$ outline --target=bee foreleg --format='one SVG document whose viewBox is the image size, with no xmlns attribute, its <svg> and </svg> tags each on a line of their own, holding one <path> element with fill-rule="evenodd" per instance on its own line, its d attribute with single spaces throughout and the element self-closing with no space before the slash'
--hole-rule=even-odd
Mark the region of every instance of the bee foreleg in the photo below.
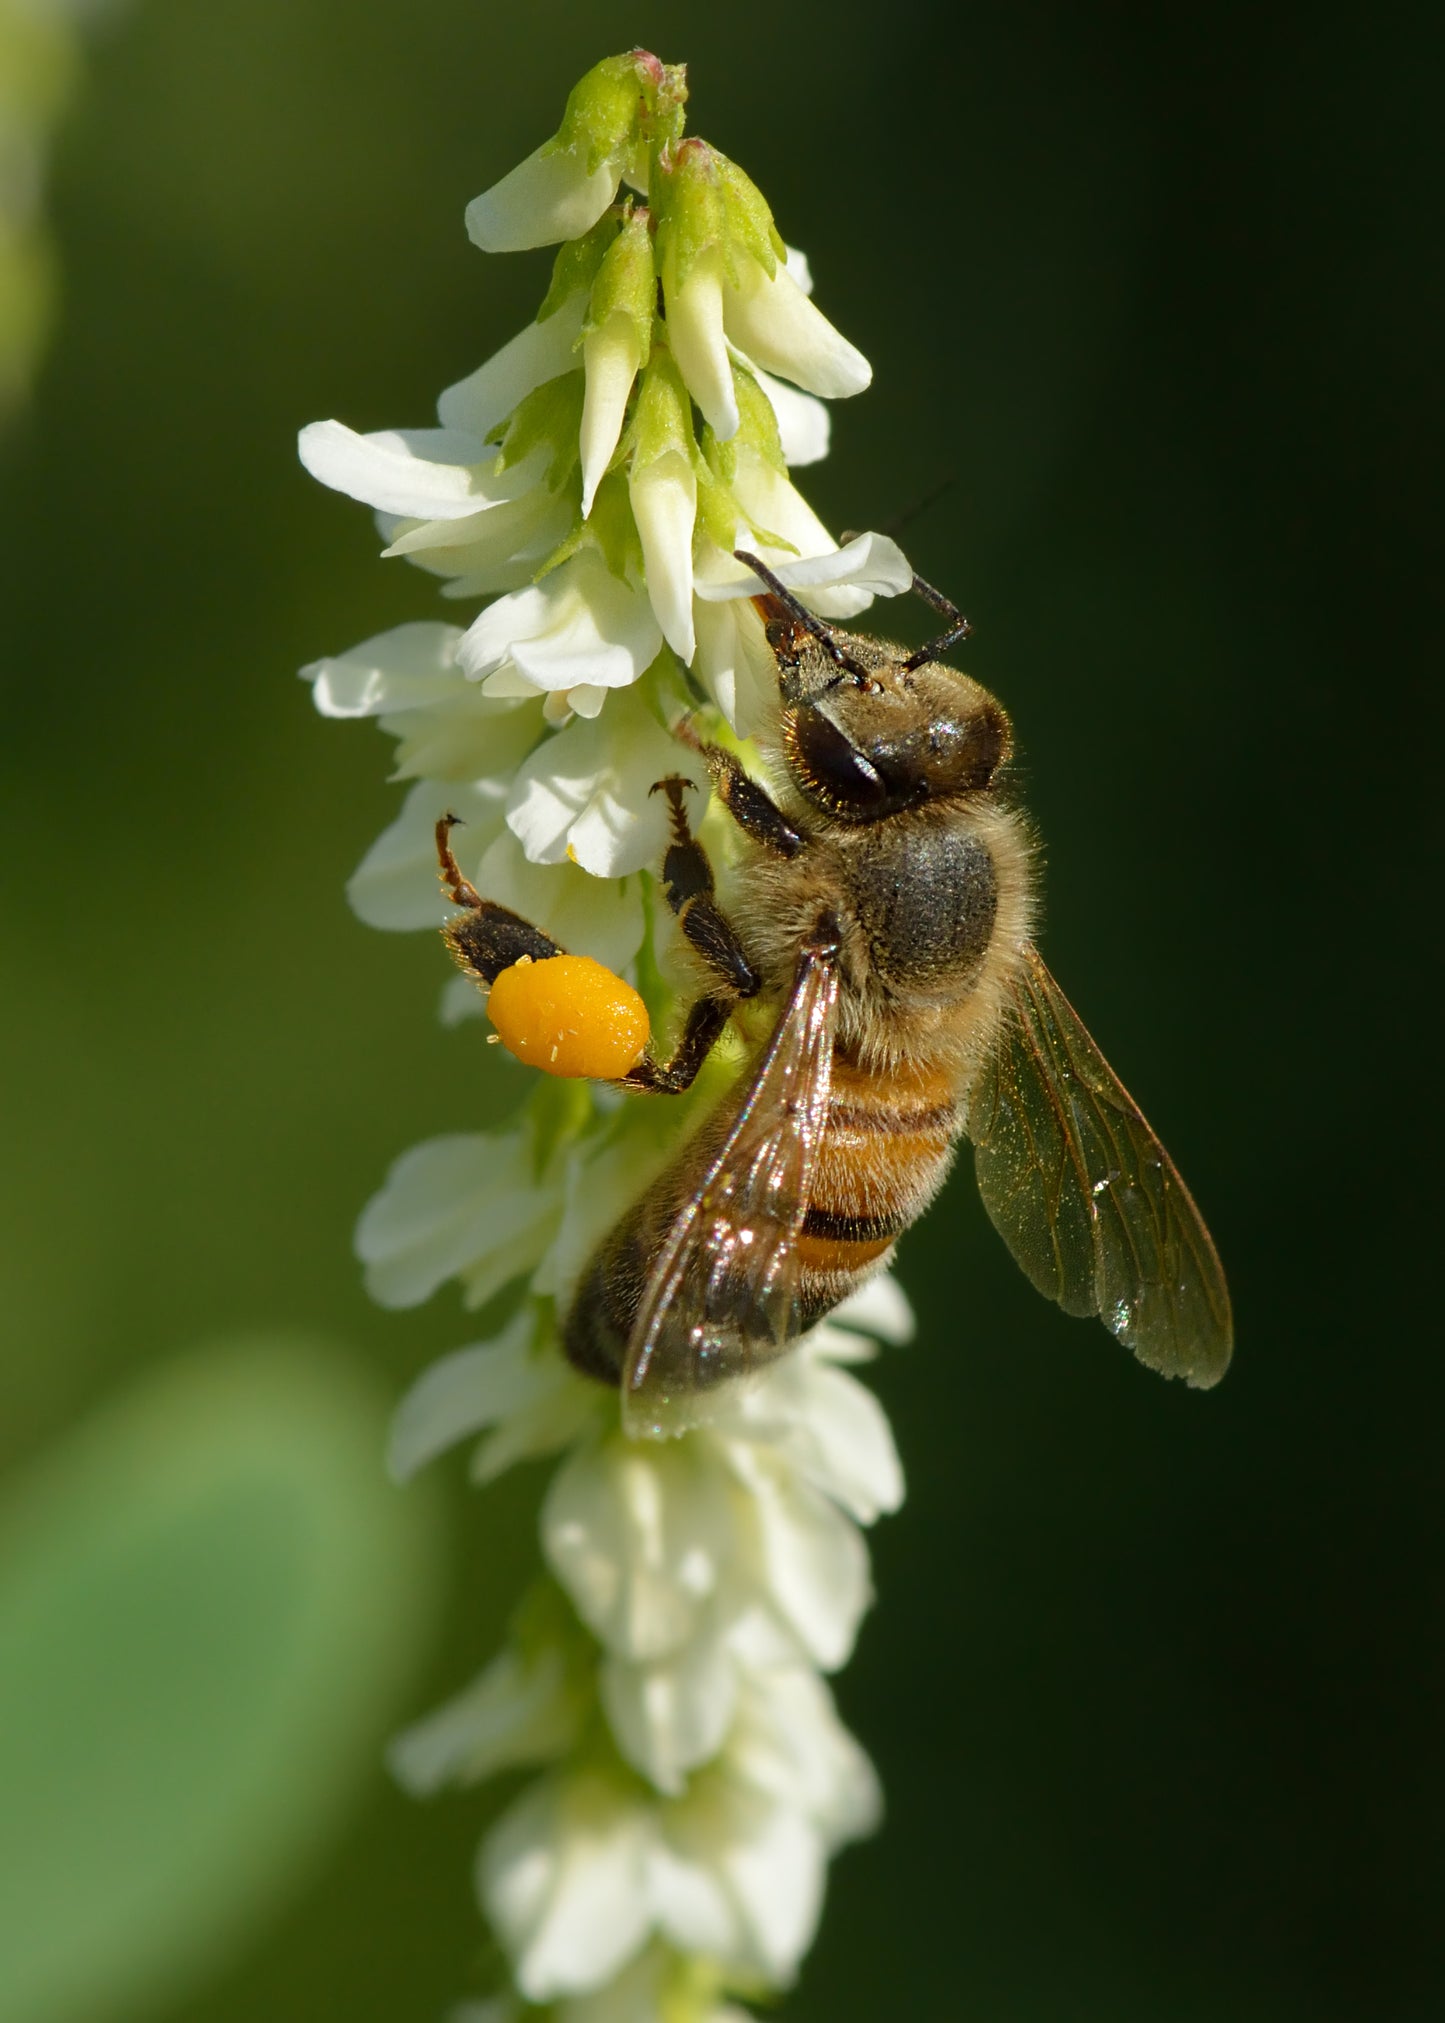
<svg viewBox="0 0 1445 2023">
<path fill-rule="evenodd" d="M 787 819 L 760 784 L 749 775 L 731 753 L 718 746 L 702 745 L 699 750 L 709 770 L 715 790 L 724 806 L 746 835 L 772 854 L 787 859 L 795 857 L 802 849 L 806 839 Z"/>
</svg>

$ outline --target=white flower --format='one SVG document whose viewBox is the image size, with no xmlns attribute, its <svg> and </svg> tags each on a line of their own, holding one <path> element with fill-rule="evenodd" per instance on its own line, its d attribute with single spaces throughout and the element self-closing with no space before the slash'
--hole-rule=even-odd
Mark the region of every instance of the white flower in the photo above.
<svg viewBox="0 0 1445 2023">
<path fill-rule="evenodd" d="M 599 554 L 585 549 L 553 571 L 539 584 L 498 599 L 473 624 L 460 643 L 457 656 L 469 675 L 486 681 L 486 692 L 495 695 L 553 693 L 584 714 L 597 713 L 586 706 L 596 692 L 631 684 L 648 668 L 662 646 L 662 634 L 649 599 L 612 575 Z M 580 703 L 575 699 L 579 690 L 587 692 Z"/>
<path fill-rule="evenodd" d="M 829 1856 L 879 1819 L 878 1781 L 821 1678 L 848 1658 L 872 1593 L 861 1529 L 901 1503 L 903 1474 L 882 1408 L 849 1368 L 912 1330 L 905 1300 L 888 1276 L 876 1277 L 750 1385 L 719 1393 L 706 1424 L 667 1444 L 628 1438 L 615 1388 L 580 1375 L 559 1351 L 559 1329 L 599 1243 L 676 1155 L 743 1045 L 729 1032 L 689 1098 L 657 1102 L 499 1069 L 527 1099 L 509 1127 L 432 1137 L 401 1156 L 360 1218 L 355 1242 L 374 1299 L 409 1308 L 451 1281 L 468 1307 L 507 1301 L 497 1326 L 424 1370 L 397 1409 L 388 1459 L 398 1481 L 457 1447 L 478 1484 L 523 1461 L 553 1460 L 538 1522 L 544 1563 L 497 1654 L 468 1687 L 396 1738 L 391 1769 L 417 1795 L 519 1769 L 532 1774 L 480 1850 L 477 1887 L 509 1964 L 510 1988 L 454 2012 L 453 2023 L 516 2023 L 546 2004 L 555 2023 L 749 2023 L 728 1996 L 786 1987 L 815 1931 Z M 704 737 L 720 734 L 714 708 L 745 736 L 777 718 L 778 672 L 754 603 L 761 584 L 732 551 L 752 550 L 821 617 L 845 619 L 912 586 L 911 566 L 892 541 L 865 534 L 840 547 L 788 475 L 828 452 L 830 398 L 867 385 L 868 364 L 810 304 L 807 261 L 782 247 L 764 199 L 734 164 L 682 133 L 683 76 L 636 50 L 596 65 L 571 95 L 558 135 L 468 208 L 471 236 L 490 249 L 564 241 L 540 317 L 439 398 L 437 428 L 360 434 L 333 420 L 303 430 L 300 454 L 315 476 L 374 508 L 386 550 L 431 573 L 452 597 L 493 599 L 463 627 L 405 623 L 303 670 L 324 716 L 374 720 L 393 741 L 402 804 L 350 880 L 354 910 L 380 928 L 438 928 L 454 910 L 437 877 L 435 825 L 446 813 L 461 875 L 564 947 L 635 979 L 667 1033 L 697 983 L 658 882 L 672 820 L 658 782 L 682 776 L 693 827 L 708 814 L 707 769 L 667 725 L 697 704 Z M 487 990 L 457 973 L 442 994 L 449 1021 L 484 1010 Z M 647 201 L 614 202 L 624 177 Z"/>
<path fill-rule="evenodd" d="M 777 712 L 777 671 L 762 624 L 749 601 L 761 588 L 756 576 L 730 555 L 713 548 L 699 562 L 695 577 L 695 618 L 698 644 L 694 670 L 736 730 L 749 736 L 768 725 Z M 824 532 L 828 548 L 799 558 L 765 546 L 763 555 L 783 583 L 823 615 L 845 619 L 868 607 L 875 595 L 892 595 L 912 585 L 911 567 L 894 542 L 876 534 L 859 535 L 839 549 Z"/>
<path fill-rule="evenodd" d="M 871 383 L 872 371 L 867 359 L 818 311 L 786 266 L 780 262 L 770 277 L 758 262 L 742 259 L 737 264 L 737 282 L 724 281 L 721 308 L 727 335 L 747 356 L 765 369 L 824 398 L 844 398 L 861 392 Z"/>
<path fill-rule="evenodd" d="M 753 365 L 754 376 L 774 409 L 784 458 L 791 468 L 807 466 L 825 459 L 829 452 L 831 432 L 831 414 L 823 402 L 769 375 Z"/>
<path fill-rule="evenodd" d="M 630 316 L 617 312 L 584 338 L 585 394 L 579 434 L 579 452 L 583 478 L 582 511 L 584 518 L 590 515 L 598 487 L 609 466 L 621 436 L 629 397 L 642 360 L 637 343 L 636 323 Z"/>
<path fill-rule="evenodd" d="M 583 150 L 558 150 L 551 142 L 528 157 L 498 183 L 468 204 L 464 218 L 469 236 L 482 251 L 494 253 L 524 250 L 584 236 L 598 221 L 615 196 L 621 172 L 607 161 L 589 172 Z"/>
<path fill-rule="evenodd" d="M 570 953 L 588 955 L 615 971 L 626 972 L 641 946 L 647 928 L 640 878 L 600 881 L 570 862 L 545 866 L 531 863 L 514 834 L 504 826 L 482 857 L 473 881 L 487 896 L 533 922 Z"/>
<path fill-rule="evenodd" d="M 529 324 L 472 373 L 446 388 L 437 399 L 437 414 L 442 426 L 483 440 L 514 411 L 518 404 L 538 387 L 576 367 L 586 299 L 581 293 L 571 296 L 550 315 Z"/>
<path fill-rule="evenodd" d="M 438 884 L 435 833 L 437 821 L 448 812 L 459 816 L 462 824 L 453 834 L 453 846 L 464 869 L 478 871 L 488 845 L 502 832 L 508 789 L 504 777 L 492 777 L 470 782 L 431 778 L 417 779 L 396 819 L 373 843 L 348 882 L 347 891 L 352 908 L 367 925 L 392 931 L 439 927 L 447 908 Z"/>
<path fill-rule="evenodd" d="M 684 282 L 670 281 L 664 269 L 670 347 L 695 402 L 720 439 L 729 441 L 738 430 L 740 420 L 724 323 L 723 297 L 723 256 L 720 248 L 710 248 L 697 256 Z"/>
<path fill-rule="evenodd" d="M 447 1135 L 422 1142 L 396 1160 L 380 1193 L 367 1205 L 358 1225 L 355 1246 L 365 1266 L 368 1292 L 383 1306 L 408 1307 L 427 1299 L 449 1276 L 460 1279 L 468 1305 L 479 1306 L 512 1280 L 531 1271 L 541 1259 L 562 1211 L 560 1174 L 539 1180 L 535 1173 L 537 1149 L 530 1130 L 505 1133 Z"/>
<path fill-rule="evenodd" d="M 689 459 L 678 451 L 653 460 L 642 468 L 635 459 L 629 485 L 630 500 L 642 545 L 645 570 L 653 610 L 667 642 L 682 661 L 691 662 L 696 647 L 692 611 L 693 582 L 693 537 L 697 506 L 697 482 Z"/>
<path fill-rule="evenodd" d="M 298 445 L 301 461 L 311 474 L 327 485 L 387 513 L 422 520 L 458 519 L 514 496 L 530 482 L 531 473 L 500 470 L 500 453 L 471 433 L 451 428 L 390 430 L 361 435 L 335 420 L 312 423 L 301 430 Z"/>
<path fill-rule="evenodd" d="M 549 1644 L 528 1657 L 509 1647 L 502 1652 L 465 1691 L 398 1736 L 387 1753 L 391 1773 L 414 1795 L 429 1795 L 449 1784 L 471 1785 L 505 1769 L 538 1765 L 555 1759 L 575 1744 L 585 1703 L 570 1675 L 565 1651 Z"/>
<path fill-rule="evenodd" d="M 505 819 L 533 862 L 552 864 L 569 859 L 598 878 L 618 878 L 660 864 L 668 842 L 668 803 L 652 790 L 657 782 L 682 770 L 686 757 L 634 691 L 618 695 L 601 718 L 577 720 L 536 747 L 517 772 Z M 685 797 L 693 820 L 699 819 L 706 802 L 705 783 Z M 706 783 L 705 768 L 695 758 L 690 769 L 696 780 Z"/>
</svg>

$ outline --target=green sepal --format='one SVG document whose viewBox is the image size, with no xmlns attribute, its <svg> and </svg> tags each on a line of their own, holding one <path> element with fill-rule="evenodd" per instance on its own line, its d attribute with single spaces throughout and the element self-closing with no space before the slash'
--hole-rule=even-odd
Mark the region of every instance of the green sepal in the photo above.
<svg viewBox="0 0 1445 2023">
<path fill-rule="evenodd" d="M 753 448 L 770 464 L 782 474 L 787 476 L 787 464 L 783 453 L 776 414 L 771 402 L 751 372 L 735 363 L 733 371 L 734 389 L 740 416 L 740 426 L 729 447 L 744 443 Z"/>
<path fill-rule="evenodd" d="M 545 445 L 549 453 L 545 481 L 549 490 L 559 490 L 579 461 L 578 441 L 586 381 L 580 369 L 561 374 L 530 392 L 503 422 L 497 424 L 486 439 L 501 442 L 500 470 L 515 466 L 540 445 Z"/>
<path fill-rule="evenodd" d="M 658 222 L 659 258 L 668 292 L 682 289 L 698 259 L 711 249 L 725 246 L 727 221 L 722 182 L 716 167 L 721 157 L 701 139 L 689 138 L 667 152 L 651 187 L 650 200 Z"/>
<path fill-rule="evenodd" d="M 628 493 L 625 461 L 620 448 L 595 495 L 590 516 L 584 522 L 579 509 L 568 533 L 548 555 L 535 572 L 532 581 L 537 583 L 584 548 L 592 547 L 600 553 L 610 573 L 625 582 L 640 583 L 643 575 L 643 555 Z"/>
<path fill-rule="evenodd" d="M 625 224 L 626 212 L 624 206 L 611 206 L 593 228 L 580 239 L 563 242 L 555 257 L 550 285 L 535 319 L 538 323 L 546 321 L 576 294 L 591 291 L 608 252 Z"/>
<path fill-rule="evenodd" d="M 748 252 L 772 279 L 778 261 L 786 259 L 786 247 L 776 228 L 770 208 L 760 191 L 743 170 L 729 158 L 719 154 L 717 160 L 724 195 L 730 242 Z M 735 278 L 733 263 L 730 257 L 728 270 L 730 278 Z"/>
<path fill-rule="evenodd" d="M 668 349 L 657 345 L 642 376 L 629 432 L 632 453 L 631 462 L 633 472 L 644 470 L 665 456 L 678 453 L 691 463 L 695 446 L 690 399 L 681 374 Z"/>
<path fill-rule="evenodd" d="M 590 535 L 611 573 L 620 580 L 637 584 L 643 579 L 643 557 L 641 543 L 631 507 L 626 470 L 621 460 L 616 459 L 598 487 L 587 524 Z"/>
<path fill-rule="evenodd" d="M 644 175 L 649 157 L 682 135 L 687 95 L 685 66 L 668 66 L 646 50 L 636 50 L 603 60 L 583 77 L 569 95 L 558 131 L 542 150 L 547 154 L 566 152 L 581 155 L 589 175 L 605 164 Z"/>
<path fill-rule="evenodd" d="M 638 364 L 646 360 L 651 349 L 656 299 L 656 278 L 649 214 L 645 207 L 630 210 L 607 248 L 593 279 L 583 336 L 598 330 L 614 315 L 625 315 L 634 325 Z"/>
<path fill-rule="evenodd" d="M 703 453 L 699 451 L 694 457 L 693 465 L 697 486 L 697 516 L 707 538 L 725 553 L 731 553 L 736 541 L 738 522 L 747 519 L 733 496 L 729 484 L 716 473 Z"/>
<path fill-rule="evenodd" d="M 740 279 L 739 258 L 753 259 L 770 279 L 785 251 L 765 199 L 750 178 L 731 160 L 695 136 L 668 150 L 652 192 L 662 250 L 661 260 L 670 289 L 683 288 L 695 264 L 707 251 L 719 251 L 727 279 L 736 286 Z"/>
<path fill-rule="evenodd" d="M 569 94 L 558 131 L 542 150 L 546 154 L 568 152 L 582 155 L 589 175 L 604 165 L 623 163 L 635 146 L 646 87 L 636 52 L 605 59 L 586 73 Z"/>
</svg>

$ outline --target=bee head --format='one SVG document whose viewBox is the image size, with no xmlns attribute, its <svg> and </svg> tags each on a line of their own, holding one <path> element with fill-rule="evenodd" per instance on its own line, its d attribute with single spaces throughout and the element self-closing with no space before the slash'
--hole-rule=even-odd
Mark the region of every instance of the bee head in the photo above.
<svg viewBox="0 0 1445 2023">
<path fill-rule="evenodd" d="M 927 802 L 955 800 L 988 789 L 1010 756 L 1011 736 L 1008 717 L 993 697 L 972 679 L 933 661 L 912 665 L 906 650 L 860 635 L 838 632 L 831 636 L 842 663 L 814 637 L 768 623 L 768 637 L 779 666 L 783 748 L 793 780 L 809 802 L 838 821 L 873 822 Z"/>
</svg>

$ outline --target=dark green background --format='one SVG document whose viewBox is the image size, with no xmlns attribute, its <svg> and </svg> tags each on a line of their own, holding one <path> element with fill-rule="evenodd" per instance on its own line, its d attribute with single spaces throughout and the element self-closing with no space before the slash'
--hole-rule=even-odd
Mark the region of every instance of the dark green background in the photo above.
<svg viewBox="0 0 1445 2023">
<path fill-rule="evenodd" d="M 988 2023 L 1403 2023 L 1443 2013 L 1441 1819 L 1445 1812 L 1436 1109 L 1439 576 L 1438 40 L 1433 9 L 1083 5 L 482 5 L 470 0 L 141 0 L 99 36 L 50 193 L 65 271 L 64 317 L 34 406 L 3 451 L 6 1068 L 4 1454 L 34 1454 L 148 1357 L 233 1325 L 305 1324 L 342 1334 L 393 1387 L 469 1330 L 448 1294 L 408 1318 L 369 1310 L 347 1249 L 353 1215 L 399 1147 L 497 1114 L 506 1072 L 431 1018 L 444 967 L 435 945 L 366 932 L 345 911 L 340 884 L 393 805 L 378 735 L 314 719 L 293 667 L 438 606 L 425 576 L 377 561 L 367 515 L 303 478 L 293 431 L 331 413 L 361 428 L 427 422 L 434 397 L 532 313 L 547 256 L 484 260 L 463 237 L 463 203 L 544 138 L 584 66 L 637 39 L 692 67 L 692 126 L 745 164 L 814 264 L 820 303 L 875 362 L 875 389 L 835 412 L 835 456 L 802 481 L 834 526 L 882 524 L 952 477 L 906 543 L 977 623 L 966 662 L 1013 710 L 1048 856 L 1047 956 L 1188 1172 L 1232 1273 L 1240 1346 L 1225 1387 L 1201 1398 L 1146 1377 L 1096 1329 L 1058 1317 L 1015 1274 L 962 1175 L 903 1251 L 921 1339 L 878 1369 L 912 1491 L 875 1539 L 880 1602 L 839 1691 L 889 1790 L 886 1832 L 838 1863 L 823 1931 L 789 2018 L 986 2018 Z M 435 2016 L 481 1959 L 467 1864 L 491 1798 L 412 1807 L 375 1776 L 328 1868 L 183 2010 L 198 2023 Z M 419 1708 L 490 1653 L 524 1548 L 535 1481 L 469 1497 L 453 1476 L 453 1605 Z"/>
</svg>

